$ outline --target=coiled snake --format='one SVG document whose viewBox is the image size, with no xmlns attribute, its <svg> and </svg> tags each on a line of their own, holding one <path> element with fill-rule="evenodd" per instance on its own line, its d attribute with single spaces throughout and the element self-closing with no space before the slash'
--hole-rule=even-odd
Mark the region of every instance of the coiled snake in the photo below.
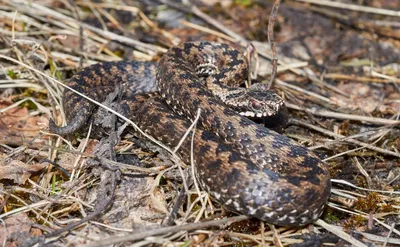
<svg viewBox="0 0 400 247">
<path fill-rule="evenodd" d="M 117 87 L 123 88 L 123 95 L 120 103 L 121 113 L 130 118 L 142 129 L 171 147 L 175 147 L 189 127 L 190 123 L 187 119 L 194 119 L 199 107 L 201 111 L 198 123 L 201 127 L 195 131 L 193 148 L 196 177 L 200 184 L 215 200 L 228 209 L 278 225 L 305 225 L 315 220 L 322 214 L 324 206 L 330 193 L 330 178 L 325 164 L 314 154 L 290 139 L 255 123 L 224 105 L 221 100 L 228 100 L 229 96 L 222 94 L 218 98 L 207 88 L 216 88 L 236 93 L 230 86 L 243 82 L 247 77 L 248 70 L 246 61 L 240 52 L 225 44 L 201 41 L 185 43 L 173 48 L 164 54 L 158 64 L 147 62 L 113 62 L 98 64 L 86 68 L 70 79 L 69 86 L 100 102 Z M 95 106 L 67 89 L 63 97 L 63 103 L 69 123 L 64 127 L 58 127 L 51 121 L 50 131 L 63 135 L 76 131 L 86 123 Z M 264 115 L 258 110 L 273 110 L 279 107 L 271 101 L 265 104 L 253 98 L 249 104 L 244 104 L 253 110 L 256 115 Z M 191 142 L 187 137 L 179 151 L 184 162 L 190 162 Z M 158 93 L 147 94 L 152 91 L 158 91 Z"/>
</svg>

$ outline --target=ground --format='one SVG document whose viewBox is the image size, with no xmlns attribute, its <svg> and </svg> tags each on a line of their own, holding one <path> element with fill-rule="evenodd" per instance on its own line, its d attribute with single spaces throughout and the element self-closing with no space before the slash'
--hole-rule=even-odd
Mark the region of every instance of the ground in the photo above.
<svg viewBox="0 0 400 247">
<path fill-rule="evenodd" d="M 274 25 L 275 55 L 268 40 L 268 25 L 273 1 L 232 0 L 220 1 L 194 1 L 189 5 L 174 1 L 92 1 L 0 0 L 0 211 L 0 241 L 7 246 L 29 246 L 37 242 L 43 245 L 51 240 L 54 246 L 71 246 L 130 245 L 201 246 L 251 246 L 255 245 L 276 246 L 400 246 L 400 120 L 400 38 L 399 31 L 400 1 L 312 1 L 308 0 L 284 1 L 279 7 Z M 64 110 L 61 104 L 62 83 L 84 67 L 100 62 L 126 60 L 157 61 L 169 48 L 182 42 L 205 40 L 227 43 L 246 53 L 251 61 L 253 77 L 269 84 L 273 57 L 278 59 L 278 71 L 271 88 L 284 98 L 288 111 L 289 123 L 282 133 L 314 151 L 327 163 L 332 180 L 332 191 L 324 213 L 316 223 L 303 227 L 276 227 L 226 211 L 192 184 L 191 171 L 176 156 L 134 132 L 130 127 L 106 137 L 91 129 L 65 137 L 52 134 L 48 131 L 49 118 L 60 124 L 64 121 Z M 99 116 L 108 115 L 100 111 Z"/>
</svg>

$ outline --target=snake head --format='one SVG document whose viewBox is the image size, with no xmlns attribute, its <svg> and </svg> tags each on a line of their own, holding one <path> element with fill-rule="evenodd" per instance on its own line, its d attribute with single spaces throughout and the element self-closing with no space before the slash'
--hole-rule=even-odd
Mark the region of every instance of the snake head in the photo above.
<svg viewBox="0 0 400 247">
<path fill-rule="evenodd" d="M 246 95 L 242 99 L 247 101 L 247 105 L 243 105 L 239 111 L 241 115 L 249 117 L 258 118 L 268 117 L 276 115 L 281 112 L 284 107 L 284 103 L 281 97 L 274 92 L 269 90 L 250 89 L 246 91 Z"/>
</svg>

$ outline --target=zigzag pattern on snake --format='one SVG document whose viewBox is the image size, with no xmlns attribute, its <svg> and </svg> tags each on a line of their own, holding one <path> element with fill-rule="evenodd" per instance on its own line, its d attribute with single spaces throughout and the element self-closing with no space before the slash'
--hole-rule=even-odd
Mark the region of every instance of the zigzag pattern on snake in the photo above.
<svg viewBox="0 0 400 247">
<path fill-rule="evenodd" d="M 149 62 L 116 62 L 97 64 L 86 68 L 70 79 L 69 86 L 100 102 L 104 101 L 107 95 L 115 90 L 116 86 L 124 89 L 121 103 L 121 113 L 133 120 L 143 130 L 171 147 L 176 146 L 190 125 L 189 119 L 194 119 L 199 107 L 201 113 L 194 139 L 194 158 L 196 177 L 200 184 L 215 200 L 228 209 L 243 214 L 255 217 L 275 225 L 305 225 L 315 220 L 322 214 L 324 206 L 329 196 L 331 187 L 329 174 L 325 164 L 314 154 L 304 147 L 286 137 L 259 125 L 244 117 L 227 107 L 207 89 L 206 85 L 222 83 L 233 87 L 247 79 L 247 64 L 240 52 L 225 44 L 202 41 L 185 43 L 170 49 L 161 59 L 157 65 Z M 50 128 L 52 132 L 64 135 L 74 132 L 86 124 L 95 107 L 90 102 L 67 90 L 62 98 L 68 121 L 68 125 L 64 127 L 56 127 L 51 121 Z M 211 60 L 218 69 L 216 73 L 201 79 L 196 72 L 199 66 L 210 63 Z M 188 137 L 178 152 L 184 162 L 190 163 L 191 141 Z"/>
</svg>

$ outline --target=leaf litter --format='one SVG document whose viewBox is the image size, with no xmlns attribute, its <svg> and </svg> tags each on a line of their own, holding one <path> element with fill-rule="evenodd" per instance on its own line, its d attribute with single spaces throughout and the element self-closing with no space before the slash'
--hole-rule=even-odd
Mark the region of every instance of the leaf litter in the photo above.
<svg viewBox="0 0 400 247">
<path fill-rule="evenodd" d="M 256 1 L 225 1 L 213 3 L 199 1 L 190 6 L 170 1 L 129 1 L 124 5 L 104 1 L 88 2 L 0 0 L 0 44 L 2 57 L 0 79 L 1 97 L 0 112 L 1 217 L 7 229 L 6 246 L 18 245 L 39 239 L 46 241 L 51 237 L 61 237 L 54 243 L 58 246 L 96 246 L 102 243 L 119 243 L 127 246 L 133 240 L 138 245 L 192 246 L 197 245 L 221 245 L 308 246 L 319 243 L 344 246 L 394 246 L 400 244 L 399 212 L 400 208 L 400 134 L 399 125 L 400 107 L 399 64 L 398 19 L 392 15 L 393 1 L 370 1 L 368 6 L 355 5 L 350 1 L 284 1 L 278 11 L 274 34 L 279 67 L 273 89 L 286 99 L 291 121 L 285 133 L 315 151 L 328 163 L 333 180 L 332 194 L 324 215 L 314 224 L 304 228 L 272 227 L 253 219 L 246 219 L 224 211 L 202 192 L 195 189 L 189 172 L 178 158 L 153 143 L 136 138 L 132 133 L 121 128 L 108 137 L 98 140 L 85 132 L 64 138 L 52 135 L 45 130 L 51 116 L 63 122 L 63 110 L 60 101 L 62 88 L 44 77 L 4 57 L 13 58 L 54 78 L 66 80 L 83 67 L 101 61 L 133 60 L 156 61 L 171 46 L 184 41 L 205 39 L 229 43 L 244 50 L 250 41 L 256 49 L 258 66 L 253 66 L 258 77 L 268 82 L 272 57 L 267 40 L 267 25 L 272 3 Z M 33 104 L 18 102 L 29 94 Z M 43 98 L 40 93 L 45 87 L 49 97 Z M 23 227 L 14 224 L 19 221 L 27 222 Z M 98 132 L 93 125 L 92 135 Z"/>
</svg>

